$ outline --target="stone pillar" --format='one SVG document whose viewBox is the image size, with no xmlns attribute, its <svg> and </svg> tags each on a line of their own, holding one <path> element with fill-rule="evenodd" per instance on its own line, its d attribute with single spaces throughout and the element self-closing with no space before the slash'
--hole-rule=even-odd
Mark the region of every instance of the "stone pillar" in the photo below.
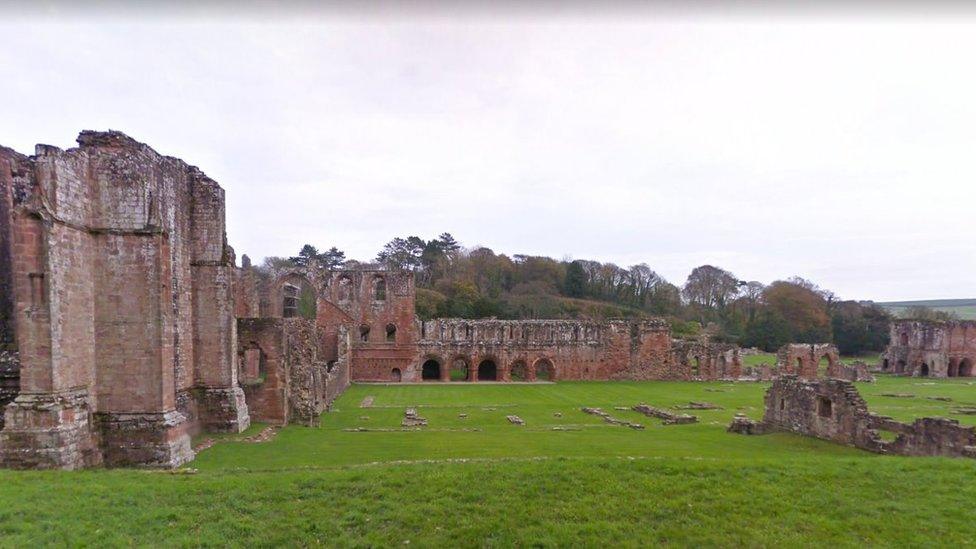
<svg viewBox="0 0 976 549">
<path fill-rule="evenodd" d="M 74 307 L 91 295 L 89 274 L 87 292 L 79 268 L 90 266 L 81 260 L 82 265 L 61 264 L 52 268 L 49 256 L 53 224 L 24 212 L 12 218 L 14 307 L 17 339 L 21 355 L 21 393 L 5 409 L 5 424 L 0 436 L 0 465 L 13 468 L 76 469 L 101 463 L 92 413 L 94 404 L 90 391 L 92 380 L 92 341 L 73 340 L 74 352 L 65 359 L 61 351 L 63 330 L 60 321 L 52 324 L 52 318 L 61 319 L 64 307 Z M 69 298 L 62 299 L 58 296 L 67 289 L 76 289 Z M 91 327 L 90 317 L 87 325 L 73 327 L 88 333 Z"/>
<path fill-rule="evenodd" d="M 193 314 L 193 335 L 196 391 L 200 421 L 205 430 L 217 432 L 241 432 L 249 426 L 249 418 L 244 393 L 238 383 L 236 325 L 233 291 L 234 252 L 226 243 L 224 193 L 220 186 L 200 172 L 192 174 L 192 203 L 191 222 L 192 260 L 191 267 Z"/>
<path fill-rule="evenodd" d="M 234 317 L 231 284 L 233 267 L 226 265 L 207 265 L 195 264 L 192 268 L 193 273 L 194 351 L 199 417 L 205 430 L 213 432 L 240 432 L 246 429 L 250 423 L 244 392 L 238 382 L 238 370 L 236 366 L 236 321 Z"/>
</svg>

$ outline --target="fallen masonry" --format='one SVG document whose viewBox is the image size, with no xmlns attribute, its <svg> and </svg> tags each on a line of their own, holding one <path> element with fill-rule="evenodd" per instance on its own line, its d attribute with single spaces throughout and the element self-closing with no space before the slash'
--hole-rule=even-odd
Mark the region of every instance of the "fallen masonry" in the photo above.
<svg viewBox="0 0 976 549">
<path fill-rule="evenodd" d="M 616 418 L 599 408 L 584 407 L 580 409 L 585 413 L 602 417 L 604 421 L 610 424 L 625 426 L 637 430 L 644 430 L 644 425 L 630 422 Z"/>
<path fill-rule="evenodd" d="M 507 416 L 506 416 L 508 421 L 513 424 L 518 425 L 525 425 L 524 421 L 518 416 L 516 415 L 509 415 Z"/>
<path fill-rule="evenodd" d="M 976 427 L 962 426 L 956 420 L 938 417 L 918 418 L 911 425 L 869 412 L 866 404 L 852 382 L 838 379 L 806 380 L 791 375 L 778 378 L 767 391 L 765 398 L 765 412 L 762 422 L 757 422 L 741 416 L 735 416 L 727 431 L 742 434 L 763 434 L 776 431 L 791 432 L 856 447 L 877 453 L 918 456 L 976 457 Z"/>
<path fill-rule="evenodd" d="M 427 419 L 418 415 L 416 408 L 407 408 L 405 411 L 405 416 L 400 424 L 404 427 L 418 427 L 427 425 Z"/>
<path fill-rule="evenodd" d="M 721 410 L 722 408 L 716 405 L 710 403 L 704 402 L 691 401 L 686 405 L 676 406 L 677 409 L 706 410 Z"/>
<path fill-rule="evenodd" d="M 664 425 L 687 424 L 691 424 L 699 422 L 697 416 L 686 414 L 676 414 L 667 410 L 653 407 L 646 404 L 639 404 L 633 407 L 633 410 L 641 413 L 647 416 L 662 419 Z"/>
</svg>

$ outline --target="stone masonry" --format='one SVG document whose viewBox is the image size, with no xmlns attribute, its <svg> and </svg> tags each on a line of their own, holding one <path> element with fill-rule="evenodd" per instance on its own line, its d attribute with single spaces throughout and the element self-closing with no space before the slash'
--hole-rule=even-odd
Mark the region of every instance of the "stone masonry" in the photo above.
<svg viewBox="0 0 976 549">
<path fill-rule="evenodd" d="M 974 377 L 974 364 L 976 364 L 976 321 L 961 321 L 947 322 L 904 320 L 893 321 L 890 328 L 890 344 L 881 357 L 881 368 L 883 372 L 921 377 Z"/>
<path fill-rule="evenodd" d="M 19 353 L 19 395 L 6 406 L 0 440 L 0 463 L 11 467 L 74 468 L 100 464 L 172 467 L 191 460 L 190 435 L 199 431 L 241 431 L 249 425 L 249 415 L 237 378 L 235 325 L 232 288 L 234 255 L 224 236 L 224 191 L 197 168 L 163 155 L 119 132 L 81 132 L 78 148 L 64 150 L 40 144 L 31 158 L 0 147 L 0 286 L 0 345 Z"/>
<path fill-rule="evenodd" d="M 822 439 L 879 453 L 919 456 L 976 457 L 976 428 L 959 425 L 956 420 L 944 418 L 920 418 L 909 424 L 871 413 L 853 383 L 838 379 L 806 380 L 793 375 L 785 375 L 777 379 L 768 390 L 765 397 L 765 412 L 762 422 L 754 422 L 737 416 L 729 427 L 730 431 L 745 434 L 760 434 L 777 431 L 786 431 Z M 892 436 L 882 437 L 881 432 L 887 432 Z"/>
</svg>

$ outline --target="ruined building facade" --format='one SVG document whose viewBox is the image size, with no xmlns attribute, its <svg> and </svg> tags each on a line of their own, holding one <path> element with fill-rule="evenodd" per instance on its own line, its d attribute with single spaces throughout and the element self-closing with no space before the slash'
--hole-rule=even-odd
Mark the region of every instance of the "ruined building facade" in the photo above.
<svg viewBox="0 0 976 549">
<path fill-rule="evenodd" d="M 77 148 L 66 150 L 40 144 L 31 158 L 0 148 L 0 284 L 4 285 L 1 323 L 3 352 L 19 352 L 18 396 L 6 405 L 0 440 L 0 462 L 8 466 L 74 468 L 99 464 L 176 466 L 193 458 L 189 436 L 198 431 L 240 431 L 249 425 L 249 415 L 237 377 L 232 282 L 235 257 L 224 236 L 224 190 L 200 171 L 175 158 L 166 157 L 120 133 L 81 132 Z M 10 380 L 9 370 L 0 382 Z"/>
<path fill-rule="evenodd" d="M 890 344 L 882 356 L 881 365 L 882 371 L 898 374 L 922 377 L 973 377 L 976 360 L 976 321 L 955 321 L 951 322 L 904 320 L 897 320 L 892 322 L 890 329 Z"/>
<path fill-rule="evenodd" d="M 423 322 L 416 318 L 413 273 L 366 269 L 335 271 L 323 269 L 314 263 L 305 267 L 268 273 L 248 266 L 240 270 L 239 302 L 251 305 L 238 308 L 238 316 L 286 319 L 302 316 L 315 322 L 325 363 L 337 365 L 339 341 L 348 347 L 349 378 L 353 381 L 375 382 L 615 380 L 694 380 L 735 379 L 741 374 L 741 361 L 737 346 L 699 342 L 673 342 L 668 322 L 658 319 L 623 321 L 435 319 Z M 242 335 L 239 339 L 242 354 L 251 342 Z"/>
</svg>

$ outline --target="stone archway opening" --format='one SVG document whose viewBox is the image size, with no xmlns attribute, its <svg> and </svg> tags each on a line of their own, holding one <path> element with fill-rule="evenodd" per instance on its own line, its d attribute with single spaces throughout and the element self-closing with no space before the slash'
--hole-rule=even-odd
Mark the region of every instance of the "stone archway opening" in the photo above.
<svg viewBox="0 0 976 549">
<path fill-rule="evenodd" d="M 402 374 L 400 369 L 398 368 L 393 368 L 391 372 L 391 378 L 393 382 L 401 382 L 402 378 Z"/>
<path fill-rule="evenodd" d="M 929 367 L 927 363 L 922 363 L 919 370 L 919 376 L 922 377 L 928 377 L 930 372 Z"/>
<path fill-rule="evenodd" d="M 950 359 L 950 360 L 947 366 L 947 377 L 958 377 L 958 368 L 959 364 L 956 359 Z"/>
<path fill-rule="evenodd" d="M 961 361 L 958 366 L 958 377 L 973 377 L 973 361 L 967 358 Z"/>
<path fill-rule="evenodd" d="M 896 366 L 895 373 L 900 374 L 905 373 L 907 367 L 907 363 L 903 360 L 899 360 L 896 364 Z"/>
<path fill-rule="evenodd" d="M 511 381 L 527 381 L 527 369 L 526 365 L 524 361 L 519 360 L 514 362 L 511 366 L 510 371 L 510 377 L 509 375 Z"/>
<path fill-rule="evenodd" d="M 542 358 L 535 363 L 536 379 L 540 381 L 555 381 L 555 371 L 553 363 L 548 358 Z"/>
<path fill-rule="evenodd" d="M 882 371 L 888 372 L 886 371 L 888 371 L 890 367 L 889 360 L 887 359 L 883 359 L 882 366 Z"/>
<path fill-rule="evenodd" d="M 796 361 L 795 370 L 793 373 L 798 374 L 798 375 L 802 373 L 803 369 L 803 359 L 800 357 L 796 357 Z"/>
<path fill-rule="evenodd" d="M 696 356 L 692 358 L 691 371 L 691 376 L 696 378 L 700 376 L 701 370 L 701 361 L 700 357 Z"/>
<path fill-rule="evenodd" d="M 453 359 L 450 370 L 450 381 L 465 381 L 469 379 L 469 366 L 466 360 L 460 357 Z"/>
<path fill-rule="evenodd" d="M 441 376 L 441 365 L 436 359 L 427 359 L 422 365 L 421 372 L 423 381 L 433 381 L 440 380 Z"/>
<path fill-rule="evenodd" d="M 486 359 L 481 362 L 478 367 L 477 376 L 478 381 L 493 381 L 497 380 L 497 367 L 494 361 L 489 359 Z"/>
</svg>

